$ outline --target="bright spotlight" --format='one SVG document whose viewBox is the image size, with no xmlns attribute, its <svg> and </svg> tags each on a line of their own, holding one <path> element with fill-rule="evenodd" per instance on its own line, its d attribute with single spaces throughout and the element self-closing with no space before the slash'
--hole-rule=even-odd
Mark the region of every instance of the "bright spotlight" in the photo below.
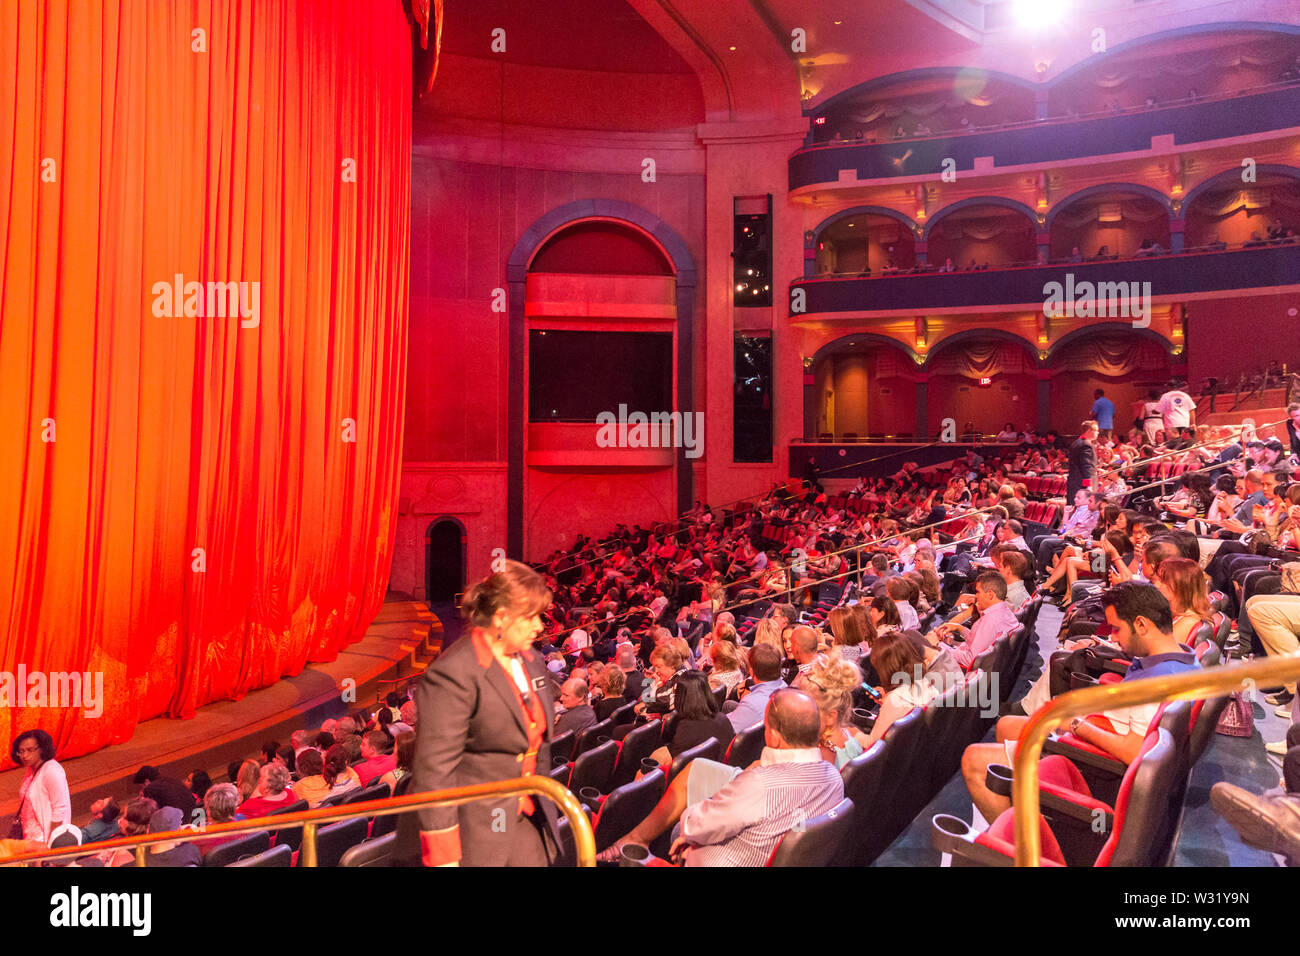
<svg viewBox="0 0 1300 956">
<path fill-rule="evenodd" d="M 1059 22 L 1064 15 L 1068 0 L 1014 0 L 1013 10 L 1017 22 L 1026 27 L 1033 29 L 1039 29 L 1051 26 Z"/>
</svg>

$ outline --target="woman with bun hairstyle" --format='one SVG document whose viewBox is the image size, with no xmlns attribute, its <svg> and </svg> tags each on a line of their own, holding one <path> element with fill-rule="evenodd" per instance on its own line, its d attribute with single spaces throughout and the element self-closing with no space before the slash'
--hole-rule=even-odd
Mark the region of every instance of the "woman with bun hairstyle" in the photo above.
<svg viewBox="0 0 1300 956">
<path fill-rule="evenodd" d="M 807 673 L 799 675 L 793 686 L 809 693 L 817 703 L 821 719 L 819 743 L 823 758 L 840 769 L 852 759 L 864 752 L 863 745 L 868 738 L 851 725 L 852 691 L 861 681 L 861 676 L 856 666 L 834 656 L 824 654 L 818 656 Z"/>
<path fill-rule="evenodd" d="M 552 597 L 540 575 L 521 563 L 506 560 L 504 567 L 467 590 L 461 608 L 470 632 L 452 644 L 427 671 L 412 695 L 419 715 L 410 793 L 447 789 L 547 773 L 551 768 L 550 741 L 554 720 L 554 703 L 545 660 L 532 648 Z M 409 865 L 544 866 L 557 856 L 556 806 L 545 798 L 528 796 L 475 801 L 456 807 L 429 808 L 401 816 L 396 859 Z"/>
</svg>

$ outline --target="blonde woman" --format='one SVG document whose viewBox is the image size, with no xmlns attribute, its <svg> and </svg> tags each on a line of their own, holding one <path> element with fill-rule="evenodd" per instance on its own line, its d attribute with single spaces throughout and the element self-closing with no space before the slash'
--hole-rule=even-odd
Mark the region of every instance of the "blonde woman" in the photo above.
<svg viewBox="0 0 1300 956">
<path fill-rule="evenodd" d="M 743 680 L 744 676 L 741 669 L 739 652 L 735 644 L 725 640 L 720 640 L 713 645 L 710 652 L 713 666 L 708 678 L 710 688 L 716 691 L 719 687 L 725 687 L 728 695 L 733 695 L 737 687 Z"/>
<path fill-rule="evenodd" d="M 1174 636 L 1178 643 L 1194 648 L 1195 635 L 1203 623 L 1212 623 L 1214 615 L 1208 599 L 1207 577 L 1198 562 L 1185 558 L 1166 558 L 1155 570 L 1152 582 L 1169 602 L 1174 618 Z"/>
<path fill-rule="evenodd" d="M 761 644 L 766 644 L 776 649 L 781 656 L 785 656 L 782 638 L 782 626 L 785 620 L 772 617 L 767 617 L 760 620 L 756 627 L 755 632 L 754 646 Z"/>
<path fill-rule="evenodd" d="M 818 655 L 807 673 L 800 675 L 792 685 L 806 691 L 816 700 L 821 718 L 821 729 L 819 744 L 823 758 L 839 769 L 864 751 L 868 738 L 849 723 L 852 707 L 852 691 L 862 681 L 857 666 L 829 655 Z"/>
<path fill-rule="evenodd" d="M 260 780 L 261 766 L 257 760 L 249 758 L 243 761 L 237 773 L 236 784 L 239 794 L 241 803 L 251 798 L 256 791 Z"/>
</svg>

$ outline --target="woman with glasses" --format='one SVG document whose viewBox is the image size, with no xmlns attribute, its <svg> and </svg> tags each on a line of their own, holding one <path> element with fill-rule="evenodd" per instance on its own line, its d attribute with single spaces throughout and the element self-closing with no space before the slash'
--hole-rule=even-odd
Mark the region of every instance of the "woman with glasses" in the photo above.
<svg viewBox="0 0 1300 956">
<path fill-rule="evenodd" d="M 51 834 L 60 825 L 71 821 L 70 795 L 65 772 L 56 759 L 55 746 L 49 734 L 42 730 L 30 730 L 17 735 L 11 746 L 11 760 L 26 770 L 19 789 L 20 807 L 11 837 L 46 844 Z"/>
</svg>

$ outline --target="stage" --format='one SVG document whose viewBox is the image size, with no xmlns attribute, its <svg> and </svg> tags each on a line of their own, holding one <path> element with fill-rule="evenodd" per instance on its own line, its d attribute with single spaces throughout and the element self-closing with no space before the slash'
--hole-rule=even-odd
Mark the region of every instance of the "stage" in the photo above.
<svg viewBox="0 0 1300 956">
<path fill-rule="evenodd" d="M 130 741 L 62 762 L 71 792 L 73 822 L 80 825 L 88 819 L 90 804 L 108 794 L 124 803 L 139 792 L 131 780 L 141 765 L 149 764 L 180 780 L 194 769 L 205 769 L 215 783 L 227 781 L 227 763 L 257 754 L 263 741 L 274 740 L 285 746 L 293 730 L 320 725 L 323 720 L 367 707 L 373 710 L 378 698 L 399 686 L 390 682 L 421 673 L 442 647 L 443 620 L 456 613 L 451 605 L 437 605 L 433 611 L 421 601 L 386 601 L 363 638 L 345 649 L 333 662 L 310 664 L 302 672 L 250 693 L 238 701 L 220 701 L 202 707 L 192 719 L 155 718 L 138 726 Z M 17 768 L 0 773 L 0 826 L 6 827 L 18 807 L 18 791 L 24 770 Z M 355 681 L 355 703 L 343 701 L 344 680 Z"/>
</svg>

